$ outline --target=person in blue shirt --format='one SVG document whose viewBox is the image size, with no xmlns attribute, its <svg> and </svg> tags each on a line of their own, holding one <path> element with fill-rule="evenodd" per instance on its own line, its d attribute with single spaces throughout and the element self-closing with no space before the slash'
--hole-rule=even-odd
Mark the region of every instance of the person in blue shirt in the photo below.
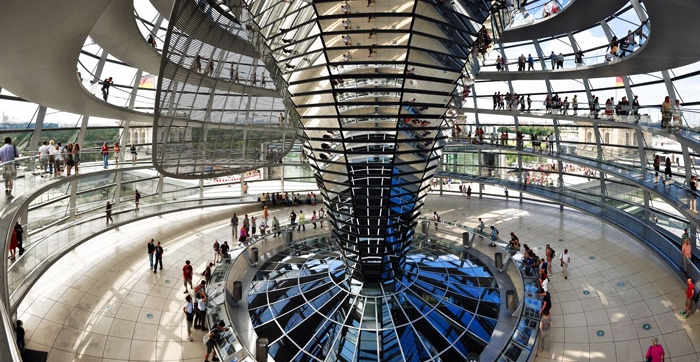
<svg viewBox="0 0 700 362">
<path fill-rule="evenodd" d="M 3 163 L 3 177 L 5 181 L 5 195 L 11 195 L 11 194 L 16 176 L 16 166 L 14 162 L 12 162 L 15 158 L 19 156 L 16 147 L 12 143 L 11 137 L 6 137 L 4 140 L 5 143 L 4 146 L 0 147 L 0 162 Z"/>
</svg>

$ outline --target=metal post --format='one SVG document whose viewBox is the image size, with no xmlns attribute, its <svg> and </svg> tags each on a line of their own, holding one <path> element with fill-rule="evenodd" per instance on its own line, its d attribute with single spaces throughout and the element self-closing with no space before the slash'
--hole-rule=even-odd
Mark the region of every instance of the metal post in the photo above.
<svg viewBox="0 0 700 362">
<path fill-rule="evenodd" d="M 256 356 L 257 362 L 267 362 L 268 360 L 268 340 L 265 338 L 258 338 L 256 342 Z"/>
<path fill-rule="evenodd" d="M 512 313 L 515 311 L 517 303 L 516 298 L 515 291 L 513 290 L 507 290 L 506 293 L 506 305 L 508 310 Z"/>
<path fill-rule="evenodd" d="M 242 298 L 242 282 L 238 281 L 234 281 L 233 286 L 232 297 L 235 303 L 238 303 Z"/>
</svg>

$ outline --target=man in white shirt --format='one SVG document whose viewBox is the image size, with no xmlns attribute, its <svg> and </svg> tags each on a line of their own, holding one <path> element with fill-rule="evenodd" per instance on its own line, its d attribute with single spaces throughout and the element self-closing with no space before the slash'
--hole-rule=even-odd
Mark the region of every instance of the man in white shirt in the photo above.
<svg viewBox="0 0 700 362">
<path fill-rule="evenodd" d="M 567 269 L 569 264 L 571 260 L 570 254 L 568 253 L 568 249 L 565 249 L 563 253 L 561 254 L 560 258 L 562 269 L 563 274 L 565 279 L 567 279 Z"/>
<path fill-rule="evenodd" d="M 50 148 L 49 153 L 50 151 L 50 155 L 52 155 L 54 160 L 53 164 L 54 170 L 54 175 L 56 176 L 60 176 L 61 170 L 62 161 L 61 152 L 61 148 L 60 143 Z"/>
<path fill-rule="evenodd" d="M 48 173 L 49 171 L 48 160 L 49 150 L 48 141 L 44 140 L 38 151 L 38 153 L 40 160 L 40 164 L 42 171 L 42 177 L 44 177 L 43 173 Z"/>
</svg>

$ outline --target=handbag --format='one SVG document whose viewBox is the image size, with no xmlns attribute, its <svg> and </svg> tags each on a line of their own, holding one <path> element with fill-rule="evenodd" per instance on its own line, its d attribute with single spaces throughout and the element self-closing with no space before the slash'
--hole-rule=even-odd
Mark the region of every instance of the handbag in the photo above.
<svg viewBox="0 0 700 362">
<path fill-rule="evenodd" d="M 649 346 L 646 356 L 647 356 L 646 358 L 646 362 L 651 362 L 652 360 L 651 354 L 651 350 L 652 346 Z"/>
</svg>

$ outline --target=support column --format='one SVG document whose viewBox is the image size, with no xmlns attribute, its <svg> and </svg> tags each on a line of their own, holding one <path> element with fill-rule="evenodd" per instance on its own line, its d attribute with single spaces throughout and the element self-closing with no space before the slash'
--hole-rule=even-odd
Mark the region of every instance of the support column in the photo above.
<svg viewBox="0 0 700 362">
<path fill-rule="evenodd" d="M 29 142 L 28 149 L 32 152 L 37 151 L 39 147 L 41 134 L 43 128 L 43 124 L 45 117 L 47 108 L 44 106 L 39 106 L 33 131 Z"/>
<path fill-rule="evenodd" d="M 115 182 L 114 201 L 114 205 L 116 206 L 120 205 L 121 199 L 120 201 L 121 195 L 121 184 L 122 174 L 121 170 L 117 169 L 115 176 Z"/>
<path fill-rule="evenodd" d="M 157 187 L 157 192 L 158 198 L 162 200 L 163 198 L 163 182 L 164 176 L 161 174 L 159 174 L 158 182 Z"/>
<path fill-rule="evenodd" d="M 599 130 L 598 124 L 594 124 L 593 129 L 594 127 L 594 133 L 596 138 L 597 160 L 602 161 L 603 157 L 603 152 L 601 142 L 601 136 Z M 604 179 L 604 173 L 601 171 L 599 171 L 599 178 L 601 190 L 601 202 L 605 203 L 605 196 L 607 195 L 606 186 Z"/>
<path fill-rule="evenodd" d="M 41 132 L 43 128 L 43 124 L 45 117 L 47 108 L 44 106 L 39 106 L 34 127 L 29 143 L 27 147 L 30 154 L 36 152 L 37 156 L 39 153 L 38 151 L 40 142 Z M 36 157 L 31 157 L 28 167 L 28 170 L 36 170 Z M 42 174 L 45 170 L 41 170 Z"/>
<path fill-rule="evenodd" d="M 543 70 L 547 69 L 545 67 L 545 59 L 544 54 L 538 40 L 534 38 L 533 43 L 534 48 L 535 46 L 538 61 L 540 62 L 541 69 Z"/>
<path fill-rule="evenodd" d="M 135 105 L 135 99 L 137 95 L 138 91 L 139 84 L 142 77 L 143 71 L 138 69 L 135 75 L 134 80 L 128 101 L 127 109 L 133 109 Z"/>
<path fill-rule="evenodd" d="M 71 181 L 70 185 L 69 208 L 69 221 L 73 222 L 76 218 L 77 212 L 77 201 L 76 203 L 78 186 L 79 179 L 76 178 Z"/>
<path fill-rule="evenodd" d="M 637 143 L 640 161 L 641 166 L 640 168 L 644 176 L 647 172 L 647 165 L 648 163 L 646 155 L 645 142 L 644 135 L 640 129 L 635 129 L 635 136 L 637 140 Z"/>
<path fill-rule="evenodd" d="M 102 50 L 96 69 L 94 72 L 95 79 L 94 77 L 90 82 L 92 85 L 96 84 L 101 81 L 100 80 L 108 54 L 108 52 L 103 49 Z"/>
<path fill-rule="evenodd" d="M 120 135 L 119 139 L 119 143 L 121 147 L 122 150 L 118 156 L 119 160 L 119 162 L 123 167 L 124 155 L 128 150 L 127 148 L 128 146 L 127 139 L 129 136 L 130 120 L 125 120 L 121 123 L 123 124 L 123 128 Z"/>
</svg>

